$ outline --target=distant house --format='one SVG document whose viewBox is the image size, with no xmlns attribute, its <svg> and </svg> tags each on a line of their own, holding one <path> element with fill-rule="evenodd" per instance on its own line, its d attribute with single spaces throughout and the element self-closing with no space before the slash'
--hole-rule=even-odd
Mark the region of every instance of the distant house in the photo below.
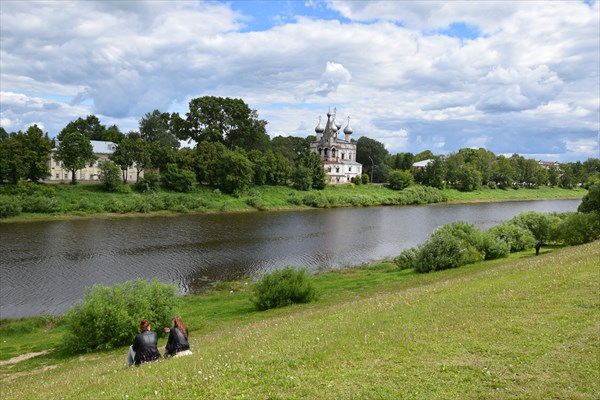
<svg viewBox="0 0 600 400">
<path fill-rule="evenodd" d="M 330 184 L 337 184 L 350 183 L 354 177 L 362 176 L 362 164 L 356 162 L 356 144 L 351 142 L 351 136 L 353 132 L 349 122 L 349 116 L 347 125 L 343 131 L 345 138 L 338 137 L 342 125 L 336 119 L 336 115 L 328 112 L 325 127 L 322 126 L 320 116 L 318 125 L 315 129 L 316 135 L 316 140 L 310 144 L 310 150 L 315 153 L 319 154 Z"/>
<path fill-rule="evenodd" d="M 91 143 L 94 154 L 99 158 L 92 164 L 76 172 L 76 177 L 78 181 L 100 181 L 100 167 L 102 163 L 107 160 L 112 153 L 116 150 L 117 146 L 115 143 L 107 141 L 96 141 L 92 140 Z M 63 162 L 54 160 L 54 153 L 50 158 L 49 165 L 50 175 L 46 180 L 53 181 L 71 181 L 71 171 L 64 168 Z M 136 181 L 136 169 L 134 165 L 127 170 L 127 177 L 129 181 Z"/>
<path fill-rule="evenodd" d="M 538 163 L 540 166 L 546 169 L 555 168 L 559 169 L 560 167 L 560 163 L 555 161 L 545 161 L 539 160 Z"/>
</svg>

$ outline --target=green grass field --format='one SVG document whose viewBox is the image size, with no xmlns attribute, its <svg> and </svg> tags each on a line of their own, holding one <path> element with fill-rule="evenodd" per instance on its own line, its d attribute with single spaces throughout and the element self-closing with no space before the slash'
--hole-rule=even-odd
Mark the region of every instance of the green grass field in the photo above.
<svg viewBox="0 0 600 400">
<path fill-rule="evenodd" d="M 531 252 L 515 254 L 511 258 L 422 275 L 409 271 L 399 271 L 387 262 L 314 276 L 321 297 L 314 303 L 261 312 L 254 311 L 249 302 L 251 282 L 225 283 L 218 292 L 183 299 L 180 312 L 190 328 L 193 355 L 129 369 L 125 367 L 126 349 L 68 357 L 54 352 L 9 365 L 5 360 L 25 352 L 46 350 L 56 344 L 61 334 L 60 325 L 44 333 L 44 323 L 27 327 L 32 321 L 1 321 L 1 337 L 0 399 L 115 399 L 177 398 L 222 399 L 599 399 L 600 391 L 600 241 L 586 245 L 561 249 L 546 248 L 537 258 Z"/>
</svg>

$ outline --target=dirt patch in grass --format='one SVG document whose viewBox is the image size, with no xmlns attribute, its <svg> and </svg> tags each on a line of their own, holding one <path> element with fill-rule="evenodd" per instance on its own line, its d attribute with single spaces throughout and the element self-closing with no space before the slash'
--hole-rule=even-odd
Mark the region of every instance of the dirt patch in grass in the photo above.
<svg viewBox="0 0 600 400">
<path fill-rule="evenodd" d="M 52 350 L 45 350 L 47 351 L 36 352 L 32 352 L 20 355 L 7 360 L 1 361 L 0 362 L 0 366 L 15 364 L 22 361 L 35 357 L 49 353 Z"/>
</svg>

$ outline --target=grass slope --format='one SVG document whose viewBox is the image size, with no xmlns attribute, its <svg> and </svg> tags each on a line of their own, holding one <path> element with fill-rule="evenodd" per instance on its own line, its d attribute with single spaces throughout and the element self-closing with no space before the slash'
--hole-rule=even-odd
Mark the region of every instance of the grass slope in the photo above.
<svg viewBox="0 0 600 400">
<path fill-rule="evenodd" d="M 321 299 L 315 303 L 258 313 L 248 306 L 246 285 L 207 296 L 197 296 L 186 303 L 182 312 L 184 319 L 199 327 L 190 334 L 194 355 L 130 369 L 125 368 L 125 350 L 61 359 L 46 354 L 28 368 L 15 365 L 1 367 L 0 398 L 5 399 L 38 398 L 98 398 L 305 399 L 514 399 L 595 399 L 600 397 L 600 242 L 547 252 L 537 257 L 528 256 L 483 263 L 424 275 L 394 270 L 386 263 L 363 268 L 315 276 L 315 282 L 321 292 Z"/>
</svg>

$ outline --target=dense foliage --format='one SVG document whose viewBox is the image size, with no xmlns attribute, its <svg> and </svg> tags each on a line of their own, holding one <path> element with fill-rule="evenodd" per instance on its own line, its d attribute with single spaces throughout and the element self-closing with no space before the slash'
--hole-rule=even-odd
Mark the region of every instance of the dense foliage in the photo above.
<svg viewBox="0 0 600 400">
<path fill-rule="evenodd" d="M 511 252 L 522 251 L 532 247 L 537 243 L 550 243 L 570 245 L 577 245 L 591 242 L 600 238 L 600 221 L 595 213 L 568 213 L 548 215 L 536 212 L 526 212 L 518 215 L 510 220 L 495 226 L 487 231 L 481 231 L 464 222 L 459 221 L 439 227 L 426 242 L 420 246 L 406 249 L 393 260 L 399 269 L 415 268 L 416 272 L 428 272 L 458 267 L 483 260 L 495 259 L 505 257 Z"/>
<path fill-rule="evenodd" d="M 290 267 L 287 267 L 281 270 L 277 270 L 266 274 L 254 285 L 254 295 L 252 300 L 256 308 L 260 310 L 282 307 L 297 303 L 307 303 L 313 301 L 316 297 L 316 293 L 313 284 L 305 274 L 305 270 L 296 270 Z"/>
<path fill-rule="evenodd" d="M 149 282 L 140 279 L 108 287 L 101 285 L 97 285 L 87 288 L 82 302 L 70 308 L 65 315 L 64 319 L 67 329 L 62 345 L 64 351 L 74 353 L 111 349 L 126 345 L 131 344 L 135 335 L 139 332 L 139 324 L 142 319 L 148 319 L 161 337 L 164 333 L 160 328 L 170 326 L 171 319 L 175 314 L 177 299 L 175 286 L 161 283 L 157 280 Z"/>
</svg>

